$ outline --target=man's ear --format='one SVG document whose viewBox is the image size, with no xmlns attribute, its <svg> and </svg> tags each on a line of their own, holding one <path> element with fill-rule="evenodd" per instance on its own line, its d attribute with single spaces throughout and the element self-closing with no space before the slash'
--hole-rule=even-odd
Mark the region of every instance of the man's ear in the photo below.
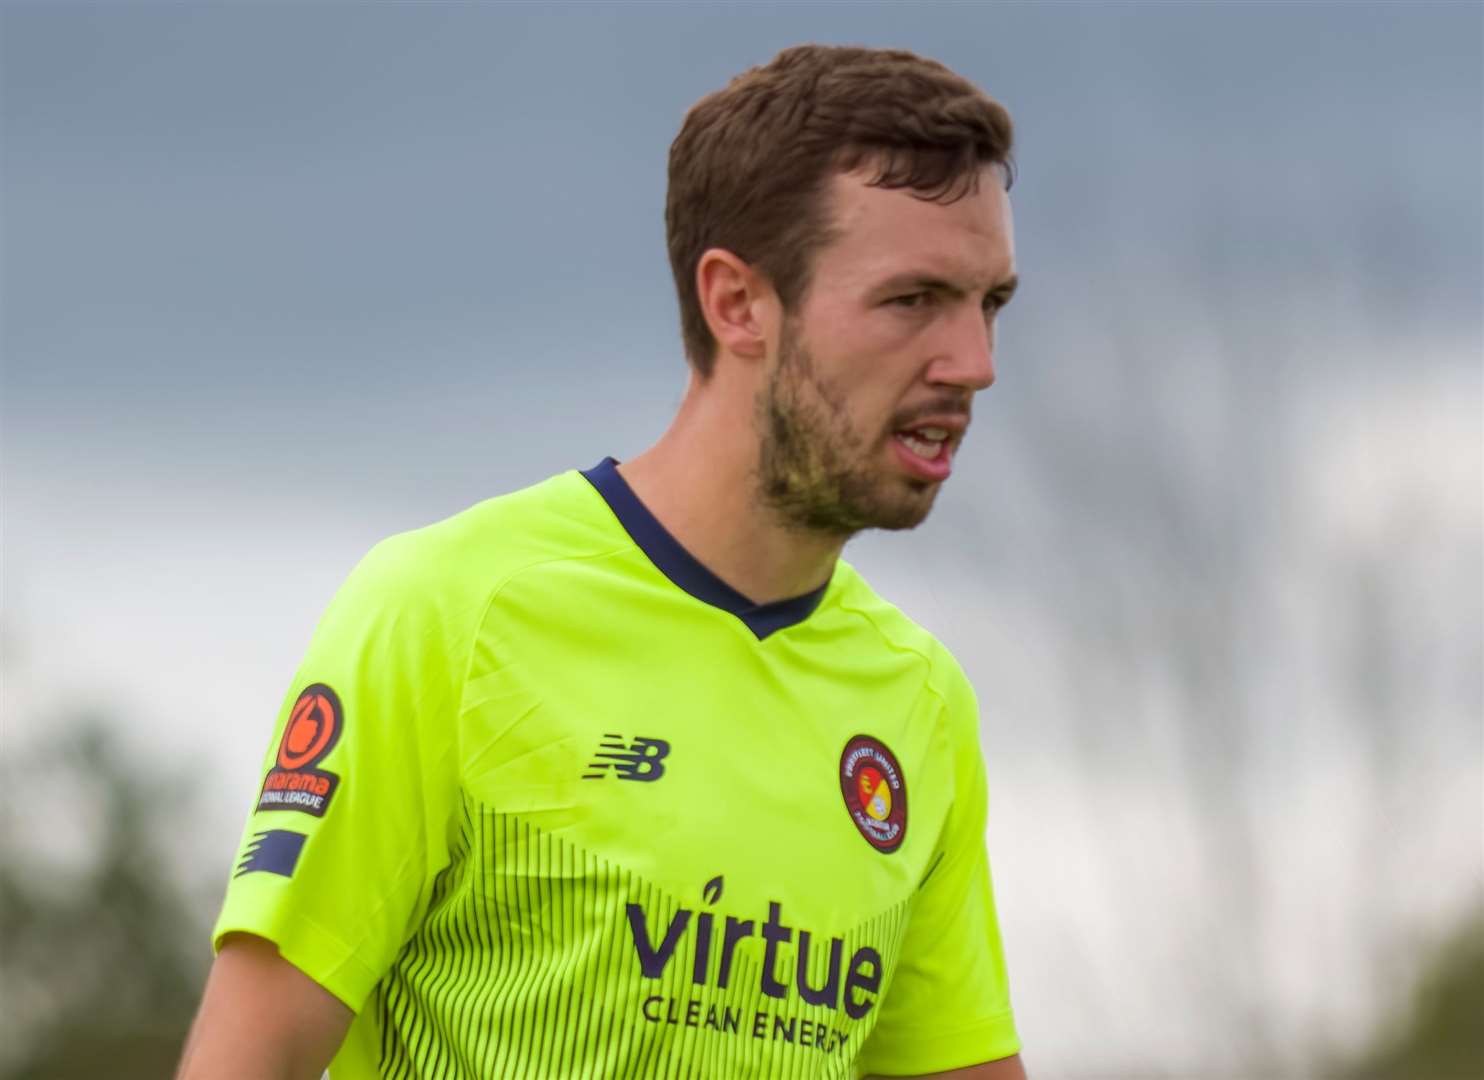
<svg viewBox="0 0 1484 1080">
<path fill-rule="evenodd" d="M 749 360 L 762 359 L 767 353 L 769 341 L 773 338 L 781 311 L 776 292 L 763 274 L 731 252 L 721 248 L 711 248 L 704 252 L 698 262 L 696 272 L 697 293 L 704 318 L 720 349 Z"/>
</svg>

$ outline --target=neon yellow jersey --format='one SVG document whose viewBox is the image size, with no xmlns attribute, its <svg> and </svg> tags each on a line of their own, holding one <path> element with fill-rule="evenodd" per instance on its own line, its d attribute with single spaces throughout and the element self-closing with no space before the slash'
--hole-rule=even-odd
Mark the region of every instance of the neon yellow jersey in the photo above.
<svg viewBox="0 0 1484 1080">
<path fill-rule="evenodd" d="M 696 562 L 649 514 L 607 459 L 379 544 L 354 571 L 323 617 L 281 714 L 214 938 L 242 930 L 275 941 L 283 955 L 357 1013 L 330 1077 L 826 1077 L 933 1072 L 1008 1056 L 1018 1051 L 984 845 L 986 792 L 973 690 L 942 645 L 875 594 L 843 560 L 820 591 L 771 605 L 753 605 Z"/>
</svg>

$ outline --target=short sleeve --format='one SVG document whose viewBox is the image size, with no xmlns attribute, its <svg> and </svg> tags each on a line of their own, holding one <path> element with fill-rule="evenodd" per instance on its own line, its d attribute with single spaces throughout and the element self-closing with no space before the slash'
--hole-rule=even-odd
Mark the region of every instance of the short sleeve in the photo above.
<svg viewBox="0 0 1484 1080">
<path fill-rule="evenodd" d="M 213 936 L 217 948 L 229 932 L 249 932 L 274 942 L 284 957 L 358 1012 L 426 910 L 431 882 L 446 860 L 458 796 L 456 721 L 467 641 L 458 631 L 464 615 L 441 599 L 427 568 L 404 536 L 379 544 L 353 572 L 325 612 L 280 711 Z"/>
<path fill-rule="evenodd" d="M 985 841 L 987 791 L 985 770 L 978 739 L 978 714 L 972 689 L 960 671 L 946 701 L 945 745 L 953 757 L 954 796 L 930 868 L 915 900 L 896 970 L 875 1027 L 863 1049 L 859 1064 L 862 1075 L 911 1075 L 937 1072 L 1009 1057 L 1021 1049 L 1012 1013 Z"/>
</svg>

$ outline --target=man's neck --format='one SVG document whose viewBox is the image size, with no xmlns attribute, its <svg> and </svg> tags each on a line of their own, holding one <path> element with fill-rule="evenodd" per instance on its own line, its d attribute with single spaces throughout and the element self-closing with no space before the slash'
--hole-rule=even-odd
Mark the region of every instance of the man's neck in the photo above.
<svg viewBox="0 0 1484 1080">
<path fill-rule="evenodd" d="M 670 428 L 652 448 L 620 465 L 618 470 L 645 506 L 684 548 L 723 581 L 756 603 L 770 603 L 810 592 L 829 581 L 846 539 L 785 526 L 771 509 L 760 504 L 757 489 L 757 444 L 751 417 L 718 415 L 713 404 L 721 395 L 705 395 L 706 401 L 690 392 Z"/>
</svg>

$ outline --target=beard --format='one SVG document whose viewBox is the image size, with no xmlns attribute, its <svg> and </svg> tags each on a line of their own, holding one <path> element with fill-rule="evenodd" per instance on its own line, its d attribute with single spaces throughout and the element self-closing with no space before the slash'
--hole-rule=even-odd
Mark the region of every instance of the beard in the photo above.
<svg viewBox="0 0 1484 1080">
<path fill-rule="evenodd" d="M 863 436 L 852 423 L 844 394 L 818 376 L 810 354 L 787 325 L 781 338 L 779 360 L 769 382 L 758 395 L 756 413 L 759 436 L 758 488 L 761 502 L 791 528 L 846 538 L 866 528 L 911 529 L 923 521 L 931 508 L 938 484 L 894 473 L 881 460 L 882 443 L 893 436 L 889 430 L 874 438 Z"/>
</svg>

